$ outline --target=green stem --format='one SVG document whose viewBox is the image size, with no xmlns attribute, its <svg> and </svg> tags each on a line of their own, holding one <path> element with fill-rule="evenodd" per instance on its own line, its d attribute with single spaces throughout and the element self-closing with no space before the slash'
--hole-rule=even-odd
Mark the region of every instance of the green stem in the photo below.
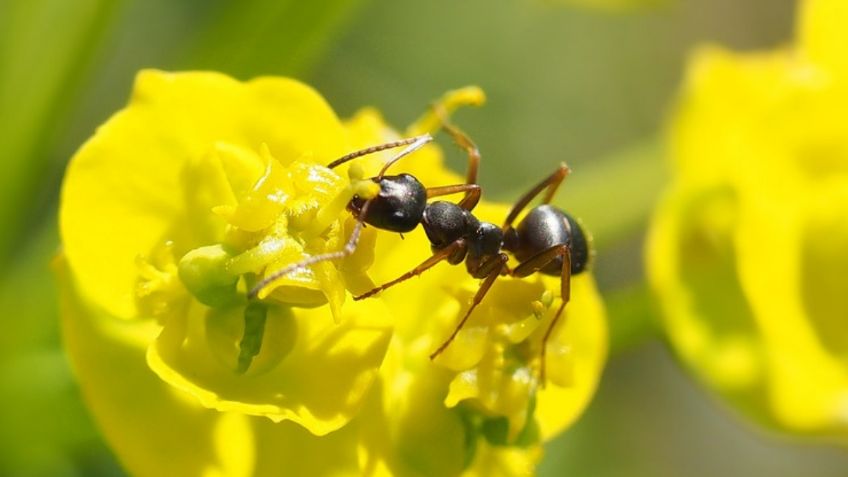
<svg viewBox="0 0 848 477">
<path fill-rule="evenodd" d="M 258 301 L 250 301 L 244 311 L 244 329 L 243 336 L 239 345 L 240 350 L 238 358 L 237 373 L 242 374 L 248 370 L 253 360 L 260 352 L 264 334 L 268 310 L 266 305 Z"/>
</svg>

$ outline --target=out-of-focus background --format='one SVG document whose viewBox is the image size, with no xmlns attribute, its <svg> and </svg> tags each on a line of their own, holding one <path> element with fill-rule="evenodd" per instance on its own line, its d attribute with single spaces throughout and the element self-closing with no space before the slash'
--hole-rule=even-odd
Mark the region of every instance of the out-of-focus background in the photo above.
<svg viewBox="0 0 848 477">
<path fill-rule="evenodd" d="M 557 203 L 580 217 L 595 235 L 598 252 L 595 271 L 609 309 L 612 352 L 598 395 L 578 424 L 549 445 L 539 475 L 602 476 L 836 476 L 848 473 L 848 455 L 839 449 L 793 442 L 764 433 L 720 403 L 683 371 L 663 342 L 643 274 L 643 244 L 648 218 L 666 180 L 662 131 L 682 77 L 687 56 L 699 43 L 717 43 L 739 51 L 776 48 L 790 42 L 796 5 L 793 0 L 669 0 L 619 8 L 592 8 L 592 1 L 490 0 L 322 0 L 247 0 L 241 2 L 186 0 L 4 0 L 0 5 L 0 353 L 0 476 L 117 476 L 124 475 L 87 415 L 60 344 L 55 288 L 48 264 L 59 247 L 55 222 L 61 174 L 67 160 L 100 123 L 126 103 L 135 72 L 142 68 L 219 70 L 243 79 L 266 74 L 293 75 L 317 87 L 343 117 L 366 105 L 376 106 L 399 128 L 409 123 L 445 90 L 473 83 L 485 88 L 490 99 L 484 109 L 460 111 L 455 120 L 479 143 L 484 157 L 480 180 L 487 198 L 508 201 L 566 160 L 574 170 Z M 442 138 L 453 167 L 464 168 L 464 157 Z"/>
</svg>

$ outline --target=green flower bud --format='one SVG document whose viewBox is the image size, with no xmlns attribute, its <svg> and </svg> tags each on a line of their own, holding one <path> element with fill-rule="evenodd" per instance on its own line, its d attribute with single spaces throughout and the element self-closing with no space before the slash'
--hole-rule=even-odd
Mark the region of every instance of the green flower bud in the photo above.
<svg viewBox="0 0 848 477">
<path fill-rule="evenodd" d="M 206 305 L 215 308 L 224 307 L 236 303 L 239 299 L 236 288 L 239 277 L 229 273 L 226 266 L 230 256 L 221 245 L 199 247 L 187 253 L 179 262 L 178 273 L 181 281 L 189 291 L 197 300 Z"/>
</svg>

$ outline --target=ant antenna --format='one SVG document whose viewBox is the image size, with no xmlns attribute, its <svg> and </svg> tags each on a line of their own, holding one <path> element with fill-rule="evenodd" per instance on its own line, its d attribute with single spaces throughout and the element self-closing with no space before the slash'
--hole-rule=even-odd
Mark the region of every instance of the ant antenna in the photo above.
<svg viewBox="0 0 848 477">
<path fill-rule="evenodd" d="M 388 161 L 386 163 L 382 168 L 376 178 L 378 181 L 383 178 L 384 175 L 390 166 L 397 162 L 404 157 L 416 151 L 434 139 L 430 134 L 426 134 L 410 139 L 414 139 L 408 146 L 395 156 Z"/>
<path fill-rule="evenodd" d="M 421 135 L 390 142 L 369 147 L 349 153 L 335 160 L 325 167 L 332 169 L 353 159 L 390 149 L 402 146 L 413 144 L 420 141 L 423 141 L 422 145 L 433 140 L 430 134 Z M 401 154 L 405 155 L 402 150 Z"/>
<path fill-rule="evenodd" d="M 247 297 L 251 300 L 256 299 L 261 291 L 274 281 L 297 270 L 325 261 L 342 259 L 352 254 L 355 250 L 359 240 L 369 206 L 374 199 L 370 198 L 364 203 L 357 216 L 357 222 L 347 242 L 341 250 L 312 256 L 277 271 L 258 282 L 248 293 Z M 388 149 L 403 146 L 408 146 L 386 162 L 376 177 L 378 181 L 383 177 L 387 169 L 402 158 L 416 151 L 434 139 L 429 133 L 418 136 L 404 139 L 371 147 L 350 153 L 330 163 L 327 167 L 331 169 L 351 160 L 360 157 Z"/>
</svg>

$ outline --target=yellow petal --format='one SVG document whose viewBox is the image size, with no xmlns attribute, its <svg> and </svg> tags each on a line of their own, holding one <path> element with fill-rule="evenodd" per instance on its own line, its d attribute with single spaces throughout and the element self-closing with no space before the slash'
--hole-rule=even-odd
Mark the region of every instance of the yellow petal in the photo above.
<svg viewBox="0 0 848 477">
<path fill-rule="evenodd" d="M 542 446 L 518 447 L 494 446 L 481 442 L 478 446 L 475 459 L 472 464 L 461 476 L 466 477 L 530 477 L 536 475 L 536 466 L 542 457 Z"/>
<path fill-rule="evenodd" d="M 225 415 L 200 408 L 191 399 L 160 380 L 148 367 L 145 361 L 145 350 L 158 331 L 158 325 L 152 321 L 127 322 L 110 316 L 102 310 L 86 302 L 76 292 L 64 259 L 59 259 L 56 266 L 61 287 L 62 331 L 66 349 L 86 402 L 99 426 L 123 465 L 134 475 L 200 475 L 217 471 L 229 475 L 249 475 L 252 463 L 245 459 L 245 447 L 252 441 L 241 426 L 236 426 L 225 437 L 215 432 L 224 420 L 231 419 Z M 223 446 L 220 439 L 227 439 Z"/>
<path fill-rule="evenodd" d="M 845 53 L 845 46 L 848 42 L 848 33 L 845 29 L 845 25 L 848 21 L 848 3 L 841 0 L 802 0 L 800 10 L 799 32 L 801 47 L 812 62 L 822 66 L 834 73 L 843 77 L 848 76 L 848 58 Z"/>
<path fill-rule="evenodd" d="M 221 74 L 200 72 L 173 74 L 149 70 L 138 75 L 130 105 L 109 119 L 70 161 L 63 186 L 60 217 L 63 246 L 70 267 L 78 281 L 81 293 L 117 316 L 128 318 L 135 316 L 134 289 L 137 277 L 136 255 L 147 253 L 168 239 L 200 246 L 192 230 L 175 230 L 173 225 L 185 222 L 188 212 L 181 190 L 180 175 L 189 159 L 202 157 L 221 142 L 252 150 L 266 142 L 273 155 L 283 161 L 292 161 L 309 150 L 319 157 L 334 158 L 346 150 L 340 123 L 321 97 L 301 83 L 282 78 L 261 78 L 243 84 Z"/>
<path fill-rule="evenodd" d="M 569 426 L 580 416 L 595 394 L 606 362 L 608 337 L 605 310 L 592 275 L 582 274 L 572 277 L 572 298 L 566 308 L 565 315 L 557 326 L 549 341 L 547 367 L 549 384 L 537 394 L 536 417 L 544 442 L 551 439 Z"/>
<path fill-rule="evenodd" d="M 226 310 L 212 310 L 197 303 L 181 320 L 169 320 L 148 353 L 148 364 L 164 381 L 195 396 L 205 407 L 266 417 L 274 421 L 292 420 L 317 435 L 323 435 L 340 428 L 356 414 L 382 362 L 391 333 L 390 323 L 384 318 L 388 315 L 379 301 L 352 302 L 344 307 L 342 324 L 335 324 L 324 308 L 307 309 L 270 306 L 261 349 L 245 375 L 236 372 L 244 324 L 241 306 Z"/>
</svg>

